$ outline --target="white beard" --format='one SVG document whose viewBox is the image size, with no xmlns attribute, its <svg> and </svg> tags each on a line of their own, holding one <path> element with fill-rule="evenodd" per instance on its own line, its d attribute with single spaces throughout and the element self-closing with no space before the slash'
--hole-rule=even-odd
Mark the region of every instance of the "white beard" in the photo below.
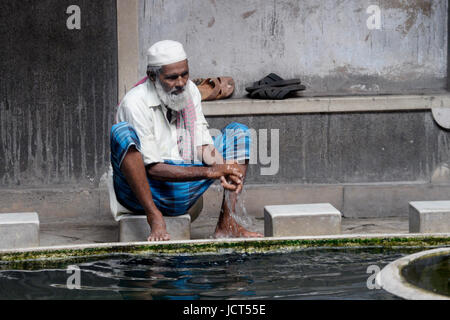
<svg viewBox="0 0 450 320">
<path fill-rule="evenodd" d="M 155 84 L 156 91 L 158 96 L 163 104 L 173 111 L 179 112 L 185 108 L 188 104 L 191 98 L 189 91 L 189 81 L 187 84 L 184 91 L 177 95 L 173 93 L 178 90 L 175 88 L 169 92 L 166 92 L 162 86 L 159 79 L 156 79 Z"/>
</svg>

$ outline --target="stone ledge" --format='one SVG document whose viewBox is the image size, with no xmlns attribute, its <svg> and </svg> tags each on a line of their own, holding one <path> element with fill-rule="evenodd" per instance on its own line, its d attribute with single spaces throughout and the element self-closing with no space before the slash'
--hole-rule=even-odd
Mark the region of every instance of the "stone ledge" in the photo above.
<svg viewBox="0 0 450 320">
<path fill-rule="evenodd" d="M 29 248 L 39 247 L 40 244 L 39 239 L 40 228 L 39 223 L 39 218 L 37 213 L 8 213 L 4 214 L 0 214 L 0 249 L 6 249 Z"/>
<path fill-rule="evenodd" d="M 330 235 L 341 234 L 341 220 L 342 216 L 340 212 L 330 204 L 324 203 L 319 204 L 307 204 L 289 205 L 269 206 L 265 207 L 265 237 L 309 236 Z"/>
<path fill-rule="evenodd" d="M 147 216 L 130 215 L 128 216 L 123 216 L 119 223 L 119 242 L 127 242 L 146 241 L 151 231 L 147 221 Z M 172 240 L 190 240 L 191 218 L 189 214 L 177 217 L 164 217 L 168 233 L 170 234 Z"/>
<path fill-rule="evenodd" d="M 409 202 L 416 201 L 450 200 L 450 184 L 436 184 L 424 182 L 390 182 L 392 183 L 342 184 L 285 184 L 247 185 L 244 194 L 245 206 L 249 215 L 255 217 L 263 217 L 264 207 L 270 205 L 280 205 L 304 203 L 329 203 L 342 212 L 345 218 L 368 218 L 409 217 Z M 38 212 L 41 223 L 49 223 L 72 220 L 85 223 L 94 223 L 98 222 L 116 224 L 110 212 L 108 192 L 107 188 L 84 189 L 65 188 L 61 186 L 56 186 L 43 189 L 3 189 L 0 193 L 0 213 L 17 212 Z M 222 201 L 223 192 L 214 184 L 205 194 L 204 201 L 203 215 L 210 211 L 219 214 Z"/>
<path fill-rule="evenodd" d="M 203 111 L 205 116 L 240 116 L 286 114 L 323 113 L 364 112 L 380 112 L 418 110 L 430 110 L 434 108 L 439 108 L 450 107 L 450 94 L 444 93 L 416 95 L 387 95 L 365 96 L 327 97 L 312 97 L 294 98 L 282 100 L 233 99 L 203 102 Z"/>
<path fill-rule="evenodd" d="M 418 201 L 409 203 L 409 229 L 410 233 L 446 233 L 450 232 L 450 201 Z"/>
</svg>

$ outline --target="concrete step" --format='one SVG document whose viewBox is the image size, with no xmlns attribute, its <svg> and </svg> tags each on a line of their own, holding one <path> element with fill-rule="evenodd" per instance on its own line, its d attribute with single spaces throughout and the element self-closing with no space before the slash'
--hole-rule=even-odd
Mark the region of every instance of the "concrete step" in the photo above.
<svg viewBox="0 0 450 320">
<path fill-rule="evenodd" d="M 417 201 L 415 202 L 410 202 L 409 211 L 409 229 L 410 233 L 450 233 L 450 201 Z"/>
<path fill-rule="evenodd" d="M 147 241 L 149 236 L 150 236 L 151 230 L 145 215 L 127 215 L 121 217 L 119 224 L 119 242 L 143 242 Z M 171 240 L 190 240 L 191 232 L 191 216 L 187 214 L 179 217 L 164 217 L 166 224 L 167 232 L 170 234 Z"/>
<path fill-rule="evenodd" d="M 413 183 L 360 184 L 338 184 L 330 185 L 308 184 L 271 184 L 247 185 L 241 197 L 249 216 L 263 218 L 264 207 L 270 205 L 278 205 L 308 203 L 329 203 L 339 210 L 347 218 L 374 218 L 409 217 L 409 203 L 418 199 L 422 201 L 432 201 L 446 199 L 450 193 L 450 184 Z M 80 219 L 84 221 L 100 221 L 106 223 L 115 222 L 111 214 L 108 188 L 85 189 L 56 186 L 52 188 L 38 189 L 3 189 L 0 193 L 1 212 L 39 212 L 39 218 L 42 223 L 56 223 L 73 219 Z M 219 215 L 224 193 L 220 187 L 213 185 L 204 195 L 204 206 L 203 211 Z"/>
<path fill-rule="evenodd" d="M 6 214 L 0 214 L 0 249 L 9 249 L 30 248 L 39 247 L 40 244 L 39 239 L 40 225 L 39 218 L 37 213 L 8 213 Z"/>
<path fill-rule="evenodd" d="M 265 207 L 265 237 L 282 237 L 305 236 L 332 235 L 341 234 L 341 226 L 342 214 L 330 204 L 300 204 L 296 205 L 289 205 L 269 206 Z"/>
</svg>

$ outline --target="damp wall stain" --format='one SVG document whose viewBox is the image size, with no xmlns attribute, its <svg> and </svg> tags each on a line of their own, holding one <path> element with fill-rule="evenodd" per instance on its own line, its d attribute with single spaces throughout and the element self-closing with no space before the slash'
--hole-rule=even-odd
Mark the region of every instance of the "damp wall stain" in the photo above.
<svg viewBox="0 0 450 320">
<path fill-rule="evenodd" d="M 248 11 L 242 14 L 242 18 L 245 19 L 246 19 L 250 17 L 254 14 L 255 14 L 257 10 L 256 9 L 254 10 Z"/>
<path fill-rule="evenodd" d="M 432 0 L 411 0 L 407 1 L 397 0 L 385 0 L 380 2 L 380 7 L 383 9 L 394 9 L 402 12 L 406 15 L 406 19 L 403 24 L 398 26 L 398 30 L 404 35 L 408 34 L 412 27 L 415 25 L 419 18 L 419 15 L 422 15 L 426 17 L 431 18 L 433 10 Z"/>
<path fill-rule="evenodd" d="M 101 175 L 106 172 L 109 155 L 109 132 L 117 103 L 117 45 L 115 0 L 97 1 L 77 0 L 82 13 L 81 30 L 68 30 L 66 26 L 67 15 L 66 10 L 73 2 L 64 0 L 25 0 L 21 1 L 3 0 L 0 4 L 0 69 L 1 73 L 0 84 L 0 187 L 37 187 L 62 184 L 74 186 L 85 185 L 97 186 Z"/>
</svg>

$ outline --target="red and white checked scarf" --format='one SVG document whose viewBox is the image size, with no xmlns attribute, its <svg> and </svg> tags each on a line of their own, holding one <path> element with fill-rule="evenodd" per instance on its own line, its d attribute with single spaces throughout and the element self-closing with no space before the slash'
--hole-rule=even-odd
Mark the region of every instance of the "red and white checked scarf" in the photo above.
<svg viewBox="0 0 450 320">
<path fill-rule="evenodd" d="M 185 108 L 179 112 L 177 112 L 177 127 L 178 139 L 177 143 L 180 154 L 183 160 L 188 161 L 188 162 L 194 160 L 195 136 L 195 127 L 197 119 L 195 109 L 194 103 L 190 100 Z"/>
</svg>

